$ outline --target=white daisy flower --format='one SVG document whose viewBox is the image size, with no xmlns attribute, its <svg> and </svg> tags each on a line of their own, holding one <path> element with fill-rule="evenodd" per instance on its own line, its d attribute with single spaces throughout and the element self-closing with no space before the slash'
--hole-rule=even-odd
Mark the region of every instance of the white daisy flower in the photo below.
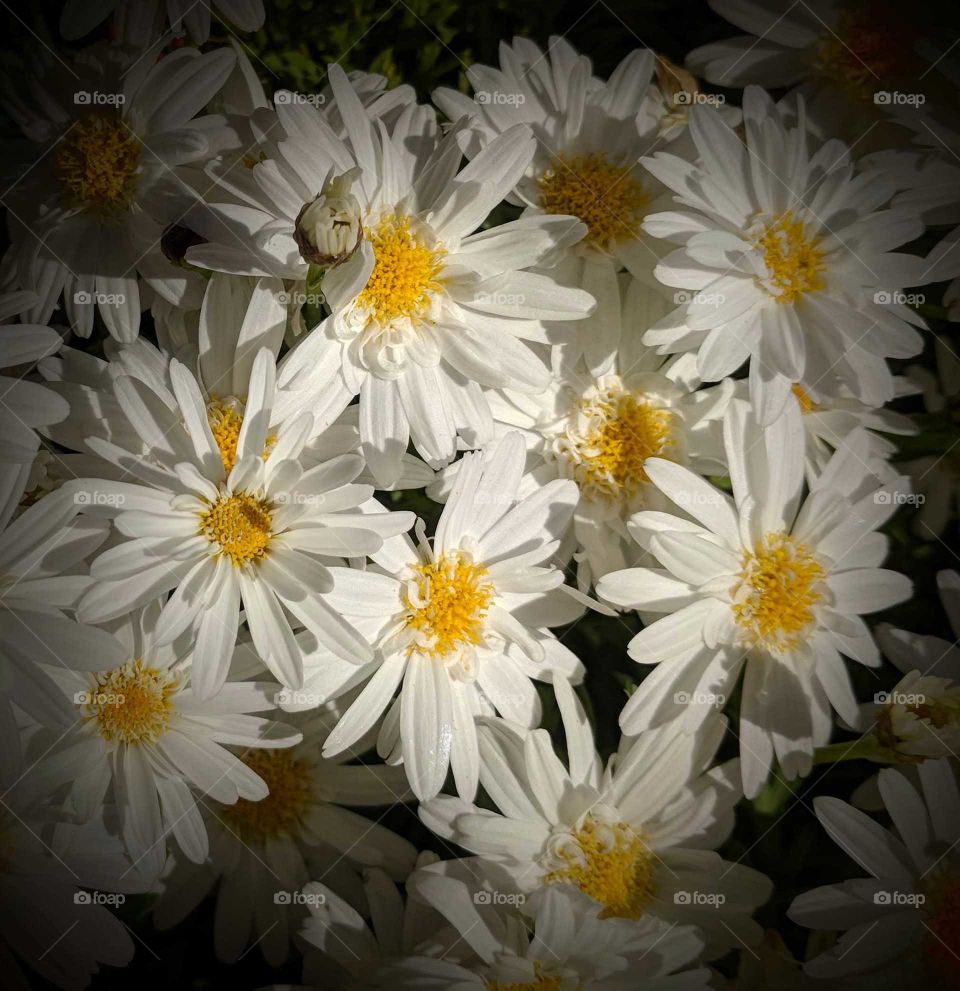
<svg viewBox="0 0 960 991">
<path fill-rule="evenodd" d="M 724 860 L 713 851 L 726 839 L 733 827 L 733 807 L 741 796 L 737 760 L 711 768 L 726 729 L 726 720 L 715 714 L 694 733 L 686 732 L 680 720 L 622 741 L 615 757 L 603 769 L 586 715 L 569 685 L 557 679 L 555 687 L 565 732 L 569 769 L 558 760 L 546 730 L 524 731 L 500 720 L 485 721 L 479 728 L 481 762 L 480 781 L 500 814 L 459 799 L 441 795 L 420 806 L 421 819 L 438 835 L 479 855 L 470 865 L 496 886 L 504 871 L 518 891 L 528 893 L 557 884 L 571 884 L 598 903 L 601 917 L 697 926 L 705 940 L 708 960 L 738 944 L 756 944 L 763 932 L 749 916 L 771 893 L 770 881 L 756 871 Z"/>
<path fill-rule="evenodd" d="M 616 572 L 601 578 L 597 594 L 619 606 L 637 608 L 652 620 L 629 644 L 630 657 L 642 664 L 665 663 L 638 686 L 621 715 L 621 728 L 630 733 L 675 715 L 674 693 L 729 697 L 741 670 L 745 671 L 739 728 L 744 792 L 754 798 L 765 780 L 775 755 L 787 779 L 810 772 L 814 747 L 830 739 L 832 707 L 852 726 L 858 718 L 858 707 L 841 654 L 873 667 L 881 663 L 876 645 L 861 615 L 886 608 L 909 597 L 912 583 L 905 576 L 879 567 L 887 553 L 888 538 L 875 532 L 899 507 L 893 493 L 907 488 L 905 479 L 880 488 L 862 459 L 868 443 L 860 431 L 848 436 L 803 501 L 804 437 L 797 407 L 789 407 L 771 427 L 760 428 L 744 403 L 734 402 L 724 425 L 733 499 L 684 467 L 656 459 L 646 466 L 650 479 L 688 515 L 642 512 L 632 517 L 631 533 L 664 567 Z M 688 721 L 705 707 L 691 706 Z"/>
<path fill-rule="evenodd" d="M 898 449 L 895 443 L 880 434 L 914 435 L 919 431 L 916 423 L 908 416 L 883 407 L 870 406 L 853 397 L 844 386 L 838 385 L 824 392 L 806 389 L 798 384 L 793 384 L 788 402 L 794 401 L 801 413 L 806 442 L 805 476 L 811 486 L 825 468 L 833 453 L 853 431 L 862 427 L 869 442 L 864 458 L 870 470 L 884 481 L 892 481 L 899 473 L 888 463 L 896 454 Z M 896 398 L 917 394 L 917 388 L 905 376 L 895 376 Z M 737 383 L 740 398 L 748 399 L 748 384 L 742 380 Z"/>
<path fill-rule="evenodd" d="M 657 924 L 653 920 L 641 926 L 597 917 L 589 900 L 568 887 L 557 887 L 533 894 L 523 908 L 529 919 L 524 918 L 514 904 L 504 904 L 456 876 L 422 871 L 411 877 L 410 886 L 415 893 L 450 921 L 459 939 L 452 951 L 437 955 L 402 957 L 386 962 L 364 986 L 383 988 L 456 988 L 465 991 L 524 989 L 543 991 L 624 991 L 628 989 L 665 987 L 686 991 L 707 988 L 710 974 L 705 968 L 690 970 L 702 944 L 692 928 Z"/>
<path fill-rule="evenodd" d="M 950 623 L 955 642 L 933 636 L 914 633 L 882 623 L 876 629 L 877 641 L 885 657 L 904 675 L 892 690 L 876 695 L 873 703 L 863 706 L 861 728 L 871 728 L 879 744 L 898 761 L 919 763 L 926 759 L 954 755 L 960 750 L 960 652 L 955 639 L 960 637 L 960 576 L 956 571 L 946 570 L 938 573 L 937 582 L 941 601 Z"/>
<path fill-rule="evenodd" d="M 258 204 L 216 207 L 227 220 L 248 226 L 255 251 L 238 254 L 235 246 L 201 245 L 187 252 L 190 263 L 224 271 L 263 272 L 301 280 L 311 272 L 309 263 L 327 267 L 321 290 L 332 315 L 309 333 L 284 361 L 279 385 L 290 392 L 290 408 L 311 409 L 324 427 L 359 393 L 364 454 L 381 486 L 394 482 L 409 438 L 429 464 L 440 465 L 454 458 L 458 433 L 471 446 L 478 446 L 491 436 L 490 416 L 480 386 L 507 386 L 534 392 L 547 384 L 548 370 L 526 341 L 543 339 L 542 320 L 579 320 L 593 309 L 593 299 L 582 290 L 561 288 L 545 275 L 527 271 L 559 246 L 582 235 L 582 226 L 570 217 L 530 218 L 482 231 L 477 230 L 534 154 L 534 139 L 525 125 L 511 130 L 460 171 L 459 129 L 439 140 L 432 110 L 407 104 L 390 129 L 365 108 L 342 70 L 331 65 L 328 76 L 347 137 L 340 140 L 315 109 L 302 103 L 285 106 L 285 128 L 294 136 L 277 147 L 276 156 L 253 167 Z"/>
<path fill-rule="evenodd" d="M 224 685 L 213 701 L 199 700 L 190 685 L 192 659 L 187 636 L 168 644 L 157 644 L 156 628 L 163 604 L 158 600 L 108 625 L 126 658 L 121 664 L 95 674 L 59 673 L 55 678 L 75 704 L 75 727 L 41 763 L 38 773 L 57 785 L 68 782 L 66 805 L 83 822 L 99 814 L 105 797 L 116 803 L 123 839 L 138 871 L 157 878 L 166 863 L 166 836 L 173 836 L 188 859 L 201 864 L 209 854 L 208 836 L 197 803 L 197 795 L 228 804 L 256 801 L 267 796 L 267 783 L 255 772 L 256 760 L 244 764 L 223 745 L 263 748 L 291 747 L 302 735 L 290 725 L 249 714 L 274 709 L 275 684 L 236 681 Z"/>
<path fill-rule="evenodd" d="M 587 226 L 587 234 L 574 250 L 583 258 L 579 283 L 600 298 L 617 268 L 623 266 L 641 278 L 650 270 L 650 257 L 656 254 L 646 242 L 641 223 L 664 188 L 641 168 L 637 161 L 658 143 L 660 122 L 666 111 L 662 95 L 653 83 L 656 56 L 648 49 L 635 49 L 616 67 L 607 82 L 593 76 L 590 58 L 577 52 L 562 37 L 551 37 L 545 52 L 525 37 L 500 45 L 501 67 L 473 64 L 465 72 L 474 90 L 473 98 L 444 87 L 434 92 L 434 100 L 452 121 L 469 115 L 476 143 L 484 147 L 520 122 L 531 128 L 537 140 L 536 152 L 515 183 L 512 199 L 526 206 L 527 215 L 573 215 Z"/>
<path fill-rule="evenodd" d="M 476 791 L 479 767 L 474 716 L 499 712 L 531 728 L 540 721 L 540 701 L 531 681 L 583 677 L 580 663 L 546 628 L 566 624 L 580 616 L 587 599 L 563 583 L 565 573 L 551 562 L 578 498 L 573 481 L 552 480 L 518 502 L 524 463 L 523 441 L 516 434 L 506 436 L 486 465 L 482 453 L 465 454 L 452 495 L 443 510 L 431 543 L 420 525 L 416 545 L 406 536 L 387 543 L 376 567 L 365 574 L 349 569 L 335 569 L 330 605 L 364 632 L 377 649 L 373 661 L 362 665 L 339 660 L 322 648 L 307 659 L 305 690 L 329 699 L 367 681 L 326 742 L 324 753 L 332 756 L 355 744 L 387 711 L 377 746 L 381 756 L 402 757 L 414 793 L 423 800 L 439 793 L 451 766 L 458 791 L 469 800 Z"/>
<path fill-rule="evenodd" d="M 403 769 L 378 765 L 344 763 L 356 755 L 348 752 L 334 761 L 321 756 L 322 745 L 337 714 L 330 708 L 300 721 L 304 741 L 290 750 L 244 750 L 242 760 L 268 785 L 270 794 L 228 805 L 206 803 L 207 825 L 212 837 L 209 856 L 204 864 L 179 861 L 167 878 L 153 918 L 160 929 L 177 925 L 216 887 L 214 945 L 218 958 L 228 963 L 237 961 L 252 942 L 257 945 L 270 965 L 280 966 L 288 956 L 289 944 L 312 905 L 309 882 L 321 880 L 358 909 L 378 911 L 378 906 L 368 903 L 357 871 L 374 866 L 395 881 L 404 881 L 414 866 L 416 851 L 410 843 L 384 826 L 344 807 L 387 807 L 410 798 Z"/>
<path fill-rule="evenodd" d="M 265 15 L 263 0 L 215 0 L 211 3 L 191 3 L 187 0 L 109 0 L 103 3 L 91 4 L 81 0 L 67 0 L 61 12 L 59 25 L 62 36 L 69 41 L 77 40 L 88 34 L 108 17 L 114 14 L 121 37 L 127 42 L 138 47 L 146 47 L 155 43 L 167 26 L 175 34 L 181 34 L 185 30 L 194 44 L 201 45 L 209 39 L 212 11 L 216 10 L 218 17 L 236 30 L 247 32 L 256 31 L 264 25 Z"/>
<path fill-rule="evenodd" d="M 27 374 L 38 361 L 57 352 L 62 344 L 62 336 L 53 328 L 7 322 L 9 318 L 25 311 L 35 299 L 32 293 L 16 292 L 0 296 L 0 369 L 7 374 L 0 375 L 0 460 L 4 465 L 4 481 L 21 475 L 15 467 L 31 463 L 41 445 L 37 430 L 67 418 L 69 405 L 40 383 L 27 378 Z"/>
<path fill-rule="evenodd" d="M 891 88 L 897 79 L 915 81 L 920 62 L 912 47 L 918 39 L 917 21 L 893 5 L 867 8 L 849 0 L 816 0 L 792 5 L 779 0 L 707 0 L 713 11 L 747 33 L 701 46 L 688 54 L 686 64 L 691 71 L 718 86 L 735 87 L 753 84 L 774 88 L 805 84 L 803 89 L 826 107 L 840 99 L 856 102 L 862 116 L 868 105 L 874 105 L 874 93 Z"/>
<path fill-rule="evenodd" d="M 85 595 L 78 609 L 85 622 L 100 623 L 122 615 L 171 589 L 176 590 L 163 609 L 156 631 L 157 643 L 168 644 L 187 629 L 196 632 L 196 649 L 191 682 L 198 697 L 209 699 L 224 684 L 237 635 L 241 602 L 253 640 L 269 669 L 285 686 L 301 688 L 304 666 L 288 613 L 337 656 L 364 663 L 373 656 L 369 643 L 324 600 L 332 580 L 325 562 L 376 553 L 385 538 L 407 530 L 414 520 L 411 513 L 372 512 L 370 487 L 350 484 L 364 467 L 361 457 L 348 454 L 305 471 L 297 460 L 313 425 L 309 412 L 270 430 L 275 394 L 275 364 L 266 347 L 253 357 L 243 412 L 231 405 L 211 410 L 195 378 L 177 361 L 170 362 L 170 382 L 151 386 L 130 375 L 115 378 L 115 397 L 149 453 L 128 452 L 109 442 L 90 439 L 89 446 L 139 481 L 135 483 L 105 479 L 78 480 L 64 487 L 86 495 L 92 511 L 111 515 L 123 540 L 103 553 L 90 566 L 97 585 Z"/>
<path fill-rule="evenodd" d="M 568 368 L 562 360 L 547 388 L 535 397 L 506 390 L 488 395 L 498 436 L 519 429 L 528 448 L 527 486 L 531 490 L 556 476 L 576 481 L 580 495 L 573 519 L 579 586 L 585 590 L 602 575 L 637 563 L 638 549 L 626 530 L 627 519 L 641 508 L 664 508 L 666 501 L 645 477 L 644 464 L 649 457 L 667 458 L 701 473 L 723 473 L 721 419 L 734 389 L 732 380 L 711 389 L 701 389 L 692 354 L 667 360 L 640 344 L 640 334 L 669 309 L 661 294 L 626 274 L 620 277 L 620 296 L 605 300 L 603 316 L 594 320 L 596 355 L 607 353 L 592 371 L 581 361 Z M 437 499 L 446 496 L 460 466 L 455 462 L 430 494 Z"/>
<path fill-rule="evenodd" d="M 0 723 L 8 733 L 15 722 L 8 703 L 12 699 L 29 717 L 44 725 L 70 726 L 76 717 L 72 704 L 65 698 L 43 668 L 65 668 L 71 671 L 99 671 L 123 662 L 123 651 L 109 633 L 78 623 L 67 615 L 94 583 L 85 573 L 84 560 L 106 540 L 110 528 L 104 521 L 78 516 L 79 508 L 71 493 L 60 491 L 43 498 L 12 520 L 17 504 L 8 502 L 0 522 L 3 543 L 0 552 L 0 655 L 4 663 L 4 677 L 0 692 Z"/>
<path fill-rule="evenodd" d="M 960 862 L 956 850 L 960 837 L 960 798 L 955 771 L 949 759 L 925 762 L 918 768 L 920 791 L 899 769 L 886 769 L 879 773 L 879 789 L 894 828 L 886 829 L 869 816 L 838 799 L 822 796 L 813 800 L 817 817 L 831 838 L 871 876 L 818 888 L 796 897 L 788 912 L 792 920 L 811 929 L 843 931 L 835 946 L 806 963 L 806 972 L 813 977 L 834 981 L 855 976 L 869 977 L 887 987 L 953 987 L 960 959 L 960 931 L 957 915 Z"/>
<path fill-rule="evenodd" d="M 82 53 L 69 68 L 65 66 L 37 81 L 29 96 L 7 92 L 7 109 L 27 137 L 21 173 L 10 196 L 10 208 L 17 223 L 13 233 L 15 262 L 20 285 L 39 294 L 37 304 L 27 313 L 28 322 L 46 324 L 62 293 L 67 320 L 78 335 L 89 337 L 97 308 L 111 336 L 128 343 L 138 336 L 141 306 L 137 273 L 168 275 L 173 268 L 158 250 L 166 213 L 186 210 L 196 197 L 177 170 L 214 154 L 222 144 L 237 140 L 216 116 L 197 116 L 228 77 L 235 61 L 229 48 L 203 54 L 186 46 L 154 62 L 148 57 L 137 60 L 128 52 L 96 46 Z"/>
<path fill-rule="evenodd" d="M 923 259 L 891 250 L 919 236 L 924 226 L 914 214 L 883 207 L 893 195 L 893 184 L 877 173 L 855 176 L 848 148 L 834 140 L 812 149 L 801 104 L 798 126 L 787 125 L 784 114 L 760 88 L 748 87 L 744 94 L 745 142 L 708 106 L 693 108 L 690 131 L 699 157 L 695 164 L 661 151 L 642 163 L 674 192 L 678 210 L 647 216 L 644 229 L 681 246 L 656 266 L 656 276 L 665 284 L 689 291 L 689 298 L 643 337 L 663 353 L 697 351 L 699 372 L 706 382 L 723 378 L 750 360 L 750 393 L 762 423 L 770 423 L 783 409 L 793 384 L 824 392 L 835 378 L 866 404 L 878 407 L 896 395 L 886 358 L 907 358 L 922 349 L 923 319 L 898 299 L 901 289 L 924 279 Z"/>
<path fill-rule="evenodd" d="M 311 988 L 336 987 L 363 987 L 383 963 L 398 956 L 435 955 L 455 945 L 458 935 L 440 913 L 409 891 L 405 899 L 394 882 L 382 869 L 370 867 L 363 870 L 363 903 L 369 907 L 368 919 L 324 882 L 312 882 L 303 890 L 309 914 L 302 924 L 299 935 L 305 946 L 303 984 Z M 437 856 L 428 850 L 417 855 L 416 866 L 421 867 L 437 862 Z"/>
<path fill-rule="evenodd" d="M 124 967 L 134 956 L 134 945 L 122 922 L 106 906 L 122 904 L 126 895 L 147 891 L 144 880 L 133 870 L 118 840 L 108 834 L 101 820 L 82 826 L 52 821 L 42 803 L 48 796 L 36 789 L 37 779 L 20 771 L 28 756 L 20 754 L 20 733 L 4 736 L 5 744 L 0 755 L 0 786 L 3 790 L 0 819 L 4 853 L 0 874 L 0 956 L 3 960 L 5 986 L 21 991 L 37 986 L 26 970 L 67 991 L 83 991 L 102 965 Z"/>
</svg>

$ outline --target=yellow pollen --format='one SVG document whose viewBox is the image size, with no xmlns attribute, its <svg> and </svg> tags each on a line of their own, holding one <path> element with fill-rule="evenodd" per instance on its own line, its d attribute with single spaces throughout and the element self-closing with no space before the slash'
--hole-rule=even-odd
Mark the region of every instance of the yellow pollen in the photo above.
<svg viewBox="0 0 960 991">
<path fill-rule="evenodd" d="M 134 196 L 140 157 L 139 142 L 119 118 L 92 114 L 78 123 L 68 132 L 56 154 L 54 171 L 61 184 L 64 199 L 68 206 L 79 206 L 105 213 L 126 207 Z"/>
<path fill-rule="evenodd" d="M 215 441 L 220 452 L 224 468 L 227 473 L 231 471 L 236 462 L 237 445 L 243 420 L 243 416 L 234 405 L 214 399 L 207 404 L 208 421 Z"/>
<path fill-rule="evenodd" d="M 405 624 L 420 634 L 416 647 L 434 658 L 443 657 L 456 650 L 479 645 L 482 641 L 484 619 L 494 591 L 486 570 L 458 552 L 441 556 L 435 561 L 414 567 L 415 577 L 407 584 L 406 595 L 408 613 Z"/>
<path fill-rule="evenodd" d="M 818 406 L 800 384 L 796 383 L 792 385 L 791 390 L 796 398 L 800 407 L 802 415 L 818 410 Z"/>
<path fill-rule="evenodd" d="M 656 892 L 656 884 L 652 875 L 653 856 L 640 834 L 625 823 L 603 823 L 589 816 L 583 827 L 573 834 L 577 849 L 559 853 L 565 865 L 546 874 L 543 879 L 545 884 L 570 883 L 603 905 L 602 918 L 616 917 L 634 919 L 640 918 Z"/>
<path fill-rule="evenodd" d="M 531 981 L 505 983 L 495 980 L 487 982 L 486 987 L 487 991 L 559 991 L 562 984 L 562 977 L 558 975 L 550 975 L 544 971 L 542 964 L 536 961 L 534 965 L 535 979 Z"/>
<path fill-rule="evenodd" d="M 221 400 L 213 397 L 207 405 L 208 422 L 215 441 L 220 452 L 225 472 L 229 474 L 235 465 L 237 456 L 237 446 L 244 416 L 242 403 L 234 399 Z M 269 435 L 262 457 L 267 458 L 276 441 L 275 435 Z"/>
<path fill-rule="evenodd" d="M 771 651 L 780 652 L 795 648 L 801 640 L 801 634 L 813 623 L 813 606 L 822 598 L 818 585 L 825 575 L 823 568 L 798 540 L 788 535 L 776 533 L 767 535 L 754 551 L 745 553 L 742 560 L 742 569 L 733 590 L 733 611 L 737 622 L 746 634 L 749 642 L 761 644 Z"/>
<path fill-rule="evenodd" d="M 259 802 L 240 798 L 235 804 L 225 807 L 223 815 L 230 826 L 244 840 L 265 840 L 291 834 L 298 828 L 311 801 L 312 789 L 312 767 L 307 761 L 295 759 L 291 749 L 251 750 L 243 756 L 244 762 L 265 781 L 269 789 L 269 795 Z"/>
<path fill-rule="evenodd" d="M 95 722 L 98 732 L 107 741 L 116 740 L 125 744 L 154 743 L 167 731 L 174 709 L 171 697 L 178 688 L 178 680 L 167 672 L 145 666 L 138 658 L 124 665 L 98 677 L 96 689 L 86 693 L 83 705 L 86 715 Z"/>
<path fill-rule="evenodd" d="M 631 167 L 611 164 L 602 154 L 593 153 L 567 158 L 558 155 L 556 167 L 547 170 L 538 177 L 539 205 L 547 214 L 576 216 L 588 227 L 586 242 L 601 250 L 609 250 L 616 242 L 638 238 L 641 222 L 650 199 L 642 183 L 633 176 Z"/>
<path fill-rule="evenodd" d="M 267 502 L 245 493 L 221 497 L 200 515 L 200 532 L 220 548 L 221 553 L 229 557 L 235 566 L 240 566 L 263 557 L 269 545 L 272 531 L 272 510 Z"/>
<path fill-rule="evenodd" d="M 807 236 L 803 223 L 788 210 L 777 220 L 768 226 L 755 245 L 762 249 L 766 266 L 770 274 L 770 280 L 776 288 L 775 296 L 780 303 L 792 303 L 806 293 L 823 289 L 824 285 L 821 273 L 824 269 L 823 252 L 818 246 L 817 240 Z"/>
<path fill-rule="evenodd" d="M 384 218 L 373 231 L 365 229 L 364 233 L 373 248 L 375 261 L 373 272 L 358 298 L 358 305 L 369 312 L 376 322 L 386 324 L 398 318 L 416 319 L 428 308 L 431 295 L 441 290 L 442 284 L 438 277 L 442 267 L 443 249 L 429 246 L 412 230 L 409 218 L 394 215 Z"/>
<path fill-rule="evenodd" d="M 574 475 L 588 496 L 599 494 L 604 498 L 617 499 L 632 496 L 648 479 L 645 469 L 646 460 L 653 457 L 667 457 L 674 442 L 672 435 L 674 415 L 670 410 L 655 405 L 644 395 L 609 388 L 597 396 L 583 401 L 580 412 L 591 422 L 588 431 L 580 436 L 570 436 L 569 459 L 574 463 Z"/>
</svg>

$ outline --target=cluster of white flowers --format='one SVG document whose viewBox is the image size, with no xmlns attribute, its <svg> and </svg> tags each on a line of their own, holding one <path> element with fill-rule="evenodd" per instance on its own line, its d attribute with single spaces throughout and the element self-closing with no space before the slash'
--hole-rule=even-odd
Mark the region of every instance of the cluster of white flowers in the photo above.
<svg viewBox="0 0 960 991">
<path fill-rule="evenodd" d="M 888 765 L 851 796 L 796 803 L 871 876 L 800 894 L 788 916 L 824 934 L 801 971 L 788 959 L 775 981 L 854 981 L 873 987 L 954 987 L 960 973 L 960 654 L 955 644 L 870 620 L 914 595 L 881 529 L 900 508 L 925 539 L 939 540 L 953 519 L 960 472 L 927 450 L 899 460 L 895 437 L 916 434 L 923 415 L 950 421 L 960 383 L 948 336 L 935 338 L 940 374 L 890 364 L 933 349 L 918 290 L 960 277 L 958 155 L 915 115 L 938 122 L 936 105 L 875 96 L 881 83 L 867 57 L 893 58 L 843 4 L 712 0 L 712 7 L 750 34 L 691 52 L 685 69 L 637 48 L 604 80 L 566 40 L 503 42 L 499 66 L 471 65 L 466 92 L 441 87 L 426 104 L 411 87 L 331 64 L 317 93 L 265 92 L 241 43 L 211 46 L 207 4 L 67 1 L 59 29 L 76 40 L 110 16 L 113 39 L 73 53 L 5 97 L 23 136 L 6 203 L 10 246 L 0 266 L 0 527 L 0 871 L 0 957 L 18 988 L 32 971 L 61 988 L 84 988 L 100 965 L 125 966 L 136 948 L 122 920 L 128 895 L 150 905 L 157 930 L 179 925 L 207 898 L 216 903 L 209 939 L 226 963 L 255 950 L 274 968 L 301 952 L 310 986 L 562 991 L 708 988 L 725 953 L 777 954 L 754 917 L 775 886 L 727 844 L 737 809 L 780 788 L 798 792 L 816 764 L 853 757 Z M 581 683 L 606 657 L 576 656 L 563 638 L 584 617 L 597 629 L 629 627 L 635 674 L 621 712 L 590 711 Z M 263 3 L 219 0 L 216 14 L 243 31 L 264 24 Z M 941 572 L 944 607 L 960 629 L 960 577 Z M 703 90 L 697 79 L 743 90 L 739 107 Z M 909 417 L 889 404 L 922 392 L 928 413 Z M 604 762 L 593 737 L 597 726 L 620 742 Z M 857 145 L 880 118 L 892 144 Z M 411 844 L 427 826 L 444 860 Z M 183 44 L 153 44 L 168 22 Z M 740 988 L 756 987 L 758 967 L 743 966 Z M 932 252 L 914 243 L 939 225 Z M 794 87 L 777 103 L 763 87 Z"/>
</svg>

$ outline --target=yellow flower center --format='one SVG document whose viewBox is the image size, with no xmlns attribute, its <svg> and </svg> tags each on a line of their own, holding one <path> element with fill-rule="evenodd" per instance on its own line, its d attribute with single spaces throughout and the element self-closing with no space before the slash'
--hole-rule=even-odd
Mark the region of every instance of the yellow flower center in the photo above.
<svg viewBox="0 0 960 991">
<path fill-rule="evenodd" d="M 233 403 L 212 399 L 207 406 L 208 421 L 215 441 L 220 452 L 225 471 L 229 473 L 235 465 L 238 440 L 243 421 L 243 415 Z"/>
<path fill-rule="evenodd" d="M 220 548 L 221 553 L 229 557 L 235 566 L 239 566 L 263 557 L 269 545 L 272 532 L 272 511 L 269 503 L 245 493 L 222 496 L 200 515 L 200 532 Z"/>
<path fill-rule="evenodd" d="M 589 816 L 582 828 L 573 834 L 574 846 L 561 851 L 558 855 L 564 865 L 546 874 L 543 879 L 545 884 L 570 883 L 603 905 L 601 917 L 640 918 L 656 892 L 656 885 L 652 874 L 653 856 L 641 835 L 625 823 L 605 823 Z"/>
<path fill-rule="evenodd" d="M 820 408 L 811 398 L 808 393 L 804 390 L 800 384 L 796 383 L 791 386 L 791 390 L 796 398 L 798 402 L 802 414 L 807 414 Z"/>
<path fill-rule="evenodd" d="M 174 710 L 172 696 L 178 688 L 177 678 L 168 672 L 145 666 L 139 658 L 124 665 L 98 677 L 96 688 L 86 693 L 82 703 L 87 717 L 95 721 L 98 732 L 107 741 L 116 740 L 125 744 L 155 743 L 167 730 Z"/>
<path fill-rule="evenodd" d="M 645 469 L 646 460 L 653 457 L 666 457 L 674 443 L 672 433 L 674 414 L 668 409 L 655 405 L 649 397 L 610 387 L 584 400 L 580 406 L 578 418 L 586 417 L 587 429 L 579 432 L 568 431 L 563 450 L 585 495 L 616 499 L 633 496 L 648 479 Z"/>
<path fill-rule="evenodd" d="M 486 568 L 473 563 L 466 555 L 456 552 L 440 556 L 436 561 L 418 565 L 414 569 L 414 576 L 407 584 L 405 597 L 408 611 L 406 625 L 418 632 L 415 648 L 437 658 L 445 656 L 457 650 L 479 645 L 482 641 L 484 618 L 494 593 Z"/>
<path fill-rule="evenodd" d="M 562 977 L 558 975 L 551 975 L 546 972 L 540 962 L 535 962 L 534 967 L 535 977 L 533 981 L 529 981 L 505 983 L 495 980 L 487 982 L 486 987 L 487 991 L 559 991 L 562 984 Z"/>
<path fill-rule="evenodd" d="M 896 16 L 893 7 L 881 12 L 880 5 L 873 3 L 866 9 L 848 11 L 842 15 L 834 31 L 827 32 L 818 47 L 815 63 L 820 72 L 834 84 L 842 87 L 859 97 L 872 99 L 874 92 L 893 76 L 907 68 L 916 33 L 908 18 Z"/>
<path fill-rule="evenodd" d="M 374 230 L 365 230 L 364 234 L 373 248 L 375 261 L 373 272 L 358 298 L 358 305 L 369 313 L 374 321 L 385 325 L 398 318 L 416 319 L 426 310 L 432 295 L 443 287 L 439 279 L 444 253 L 442 248 L 429 246 L 412 230 L 409 218 L 394 215 L 384 218 Z"/>
<path fill-rule="evenodd" d="M 806 293 L 825 288 L 821 274 L 824 269 L 824 253 L 818 246 L 818 240 L 808 236 L 802 221 L 798 219 L 789 210 L 767 227 L 756 243 L 763 253 L 770 280 L 776 290 L 773 294 L 780 303 L 792 303 Z"/>
<path fill-rule="evenodd" d="M 649 197 L 641 181 L 634 177 L 631 166 L 614 165 L 600 153 L 569 157 L 557 156 L 557 165 L 538 176 L 539 205 L 547 214 L 576 216 L 588 227 L 586 242 L 597 249 L 608 250 L 617 242 L 637 238 Z"/>
<path fill-rule="evenodd" d="M 241 798 L 235 804 L 225 807 L 224 818 L 233 830 L 244 840 L 265 840 L 291 834 L 298 828 L 311 800 L 312 792 L 312 767 L 308 761 L 295 759 L 292 749 L 251 750 L 243 756 L 244 762 L 265 781 L 269 789 L 269 795 L 260 801 L 251 801 Z"/>
<path fill-rule="evenodd" d="M 136 138 L 118 117 L 91 115 L 77 123 L 67 134 L 56 153 L 54 172 L 61 184 L 64 199 L 69 206 L 80 206 L 104 213 L 126 207 L 134 196 L 140 157 L 140 146 Z"/>
<path fill-rule="evenodd" d="M 801 634 L 813 623 L 813 607 L 821 598 L 820 583 L 825 575 L 823 568 L 798 540 L 786 534 L 769 534 L 754 550 L 745 553 L 742 560 L 742 569 L 733 590 L 733 611 L 737 622 L 746 635 L 749 642 L 761 644 L 771 651 L 779 652 L 795 648 L 800 643 Z"/>
</svg>

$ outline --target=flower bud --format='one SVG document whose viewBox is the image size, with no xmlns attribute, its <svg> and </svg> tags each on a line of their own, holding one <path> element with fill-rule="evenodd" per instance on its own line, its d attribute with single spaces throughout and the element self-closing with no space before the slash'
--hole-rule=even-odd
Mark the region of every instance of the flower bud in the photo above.
<svg viewBox="0 0 960 991">
<path fill-rule="evenodd" d="M 356 169 L 327 181 L 319 195 L 302 208 L 296 220 L 294 238 L 305 261 L 325 268 L 337 266 L 345 261 L 355 252 L 363 237 L 360 204 L 350 190 Z"/>
</svg>

